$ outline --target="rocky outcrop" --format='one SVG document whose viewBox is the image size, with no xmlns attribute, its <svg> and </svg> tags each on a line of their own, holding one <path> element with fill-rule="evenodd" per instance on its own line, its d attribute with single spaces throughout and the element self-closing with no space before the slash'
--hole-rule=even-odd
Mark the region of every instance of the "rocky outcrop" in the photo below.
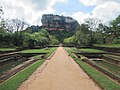
<svg viewBox="0 0 120 90">
<path fill-rule="evenodd" d="M 66 17 L 57 15 L 49 14 L 44 14 L 42 17 L 41 21 L 42 23 L 42 27 L 46 28 L 48 30 L 62 30 L 60 31 L 65 30 L 70 31 L 71 30 L 75 30 L 76 26 L 77 28 L 78 22 L 77 21 L 70 17 Z"/>
</svg>

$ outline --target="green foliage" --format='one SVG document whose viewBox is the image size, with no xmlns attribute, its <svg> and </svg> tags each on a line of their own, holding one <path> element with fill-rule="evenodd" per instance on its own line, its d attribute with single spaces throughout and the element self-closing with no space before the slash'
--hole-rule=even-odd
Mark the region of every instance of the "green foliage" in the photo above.
<svg viewBox="0 0 120 90">
<path fill-rule="evenodd" d="M 26 47 L 31 47 L 31 48 L 35 46 L 37 42 L 37 40 L 35 36 L 31 34 L 27 33 L 23 33 L 24 38 L 23 42 L 23 46 Z"/>
<path fill-rule="evenodd" d="M 76 37 L 74 36 L 67 38 L 64 39 L 63 43 L 68 45 L 72 45 L 76 44 Z"/>
<path fill-rule="evenodd" d="M 63 43 L 63 40 L 66 38 L 73 36 L 75 34 L 75 30 L 69 31 L 65 30 L 61 31 L 57 30 L 58 31 L 48 31 L 50 35 L 51 35 L 55 36 L 57 40 L 61 43 Z"/>
<path fill-rule="evenodd" d="M 89 35 L 89 33 L 88 26 L 84 24 L 82 24 L 76 28 L 75 37 L 76 37 L 76 41 L 77 45 L 88 45 L 89 43 L 89 38 L 90 40 Z"/>
<path fill-rule="evenodd" d="M 3 31 L 5 30 L 0 28 L 1 32 L 0 30 L 0 46 L 4 47 L 7 46 L 13 46 L 13 40 L 14 42 L 13 35 L 13 34 L 9 32 Z"/>
<path fill-rule="evenodd" d="M 49 40 L 50 45 L 58 45 L 59 43 L 58 39 L 54 36 L 53 35 L 49 35 L 50 42 Z"/>
</svg>

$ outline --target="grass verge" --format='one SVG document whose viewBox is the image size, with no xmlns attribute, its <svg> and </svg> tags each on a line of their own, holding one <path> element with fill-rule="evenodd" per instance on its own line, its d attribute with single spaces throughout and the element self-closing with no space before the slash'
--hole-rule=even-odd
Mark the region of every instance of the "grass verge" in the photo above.
<svg viewBox="0 0 120 90">
<path fill-rule="evenodd" d="M 5 82 L 0 85 L 0 90 L 16 90 L 21 84 L 23 82 L 37 69 L 44 61 L 45 60 L 40 60 L 36 62 L 27 68 L 17 74 Z"/>
<path fill-rule="evenodd" d="M 104 47 L 115 48 L 120 48 L 120 44 L 95 44 L 94 46 Z"/>
<path fill-rule="evenodd" d="M 0 51 L 12 51 L 16 50 L 16 48 L 0 48 Z"/>
<path fill-rule="evenodd" d="M 84 48 L 79 50 L 83 52 L 94 53 L 101 53 L 106 51 L 94 49 Z"/>
<path fill-rule="evenodd" d="M 32 49 L 20 51 L 20 53 L 46 53 L 51 52 L 49 51 L 56 49 L 54 48 L 47 48 L 45 49 Z"/>
</svg>

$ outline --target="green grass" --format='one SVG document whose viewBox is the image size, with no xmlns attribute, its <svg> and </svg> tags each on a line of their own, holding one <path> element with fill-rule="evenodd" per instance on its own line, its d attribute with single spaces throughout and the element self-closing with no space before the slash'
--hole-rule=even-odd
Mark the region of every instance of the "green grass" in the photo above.
<svg viewBox="0 0 120 90">
<path fill-rule="evenodd" d="M 36 59 L 41 59 L 41 56 L 43 55 L 37 55 L 33 57 Z"/>
<path fill-rule="evenodd" d="M 20 53 L 46 53 L 51 52 L 49 51 L 56 49 L 54 48 L 48 48 L 46 49 L 32 49 L 20 51 Z"/>
<path fill-rule="evenodd" d="M 45 56 L 47 59 L 56 49 L 57 48 L 52 48 L 48 51 L 50 52 L 47 52 L 47 54 Z M 40 59 L 42 55 L 43 54 L 34 56 L 35 59 Z"/>
<path fill-rule="evenodd" d="M 101 53 L 106 51 L 94 49 L 86 48 L 82 48 L 84 49 L 80 49 L 80 51 L 90 53 Z"/>
<path fill-rule="evenodd" d="M 16 48 L 0 48 L 0 51 L 11 51 L 16 50 Z"/>
<path fill-rule="evenodd" d="M 0 86 L 0 90 L 16 90 L 21 84 L 23 82 L 37 69 L 44 61 L 45 60 L 40 60 L 36 62 L 27 68 L 17 74 L 2 84 Z"/>
<path fill-rule="evenodd" d="M 120 48 L 120 44 L 95 44 L 94 46 L 106 47 L 113 48 Z"/>
<path fill-rule="evenodd" d="M 113 64 L 109 63 L 105 61 L 96 61 L 98 60 L 94 61 L 95 63 L 105 68 L 105 70 L 106 68 L 108 72 L 109 71 L 116 75 L 118 75 L 120 78 L 120 67 L 117 66 Z"/>
<path fill-rule="evenodd" d="M 103 75 L 95 69 L 91 67 L 87 64 L 81 60 L 79 59 L 74 58 L 74 59 L 79 66 L 92 78 L 98 83 L 98 85 L 102 87 L 102 89 L 107 90 L 120 90 L 120 85 L 107 78 L 107 77 Z M 67 51 L 70 53 L 69 49 Z M 70 55 L 71 55 L 72 54 L 70 54 Z"/>
</svg>

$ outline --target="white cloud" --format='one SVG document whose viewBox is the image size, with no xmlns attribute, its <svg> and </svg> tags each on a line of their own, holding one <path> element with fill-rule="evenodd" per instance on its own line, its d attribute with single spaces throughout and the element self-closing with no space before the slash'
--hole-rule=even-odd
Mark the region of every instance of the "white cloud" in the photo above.
<svg viewBox="0 0 120 90">
<path fill-rule="evenodd" d="M 100 19 L 103 23 L 108 25 L 110 21 L 115 19 L 119 14 L 120 16 L 120 8 L 119 10 L 120 6 L 120 1 L 119 3 L 120 0 L 80 0 L 83 4 L 87 6 L 92 5 L 96 5 L 94 9 L 93 9 L 91 13 L 85 13 L 78 11 L 80 12 L 74 12 L 72 16 L 74 18 L 77 20 L 78 20 L 79 24 L 81 22 L 84 22 L 85 19 L 91 17 Z"/>
<path fill-rule="evenodd" d="M 32 25 L 32 24 L 37 25 L 41 25 L 41 20 L 42 14 L 44 14 L 55 13 L 55 9 L 53 7 L 54 4 L 58 2 L 61 3 L 66 3 L 69 1 L 67 0 L 0 0 L 0 5 L 2 5 L 4 10 L 4 17 L 7 18 L 16 18 L 23 19 L 23 18 L 29 23 Z"/>
<path fill-rule="evenodd" d="M 75 12 L 77 13 L 73 13 L 71 16 L 80 23 L 84 23 L 84 21 L 87 17 L 88 18 L 92 16 L 88 13 L 87 14 L 82 12 Z"/>
<path fill-rule="evenodd" d="M 120 0 L 79 0 L 80 2 L 81 3 L 86 6 L 90 6 L 99 5 L 109 2 L 116 2 L 120 3 Z"/>
<path fill-rule="evenodd" d="M 120 11 L 119 6 L 120 8 L 120 3 L 113 2 L 109 2 L 104 4 L 99 5 L 93 9 L 95 10 L 92 11 L 93 17 L 95 17 L 101 19 L 104 23 L 108 23 L 109 21 L 115 19 L 119 14 L 120 16 Z"/>
</svg>

